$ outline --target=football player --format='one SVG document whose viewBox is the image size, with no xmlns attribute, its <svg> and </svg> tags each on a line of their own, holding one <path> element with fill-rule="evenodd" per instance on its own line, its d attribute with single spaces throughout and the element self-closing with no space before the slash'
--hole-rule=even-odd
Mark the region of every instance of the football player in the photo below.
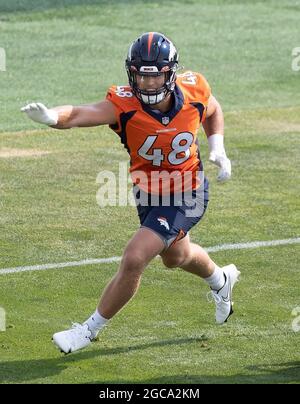
<svg viewBox="0 0 300 404">
<path fill-rule="evenodd" d="M 73 328 L 53 334 L 53 341 L 62 352 L 68 353 L 86 347 L 135 294 L 139 286 L 143 272 L 152 259 L 160 255 L 165 266 L 169 268 L 177 267 L 203 278 L 210 288 L 212 297 L 216 305 L 215 319 L 218 324 L 223 324 L 232 313 L 232 290 L 240 273 L 234 264 L 220 268 L 199 245 L 192 243 L 189 236 L 189 230 L 201 220 L 208 204 L 208 180 L 204 177 L 197 136 L 201 123 L 208 138 L 209 160 L 219 167 L 218 181 L 227 181 L 231 176 L 231 165 L 224 148 L 224 122 L 221 106 L 213 95 L 206 80 L 201 74 L 189 71 L 178 75 L 178 53 L 173 43 L 161 33 L 149 32 L 142 35 L 133 42 L 129 49 L 125 64 L 129 81 L 128 86 L 113 86 L 109 89 L 105 100 L 94 104 L 78 106 L 68 105 L 49 109 L 41 103 L 30 103 L 22 109 L 32 120 L 59 129 L 96 126 L 108 124 L 117 134 L 130 155 L 130 169 L 141 227 L 137 231 L 125 248 L 118 272 L 108 284 L 103 292 L 98 306 L 93 314 L 81 324 L 73 324 Z M 202 208 L 193 210 L 190 202 L 183 196 L 186 189 L 190 192 L 194 205 Z M 153 195 L 157 196 L 156 203 L 151 203 Z M 169 198 L 167 205 L 163 197 L 168 194 Z M 175 196 L 181 195 L 179 203 Z"/>
</svg>

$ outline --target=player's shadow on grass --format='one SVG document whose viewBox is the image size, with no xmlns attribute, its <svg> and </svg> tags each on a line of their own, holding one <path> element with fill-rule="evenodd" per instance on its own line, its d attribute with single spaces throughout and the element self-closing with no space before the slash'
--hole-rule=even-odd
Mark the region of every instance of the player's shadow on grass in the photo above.
<svg viewBox="0 0 300 404">
<path fill-rule="evenodd" d="M 150 379 L 140 380 L 139 383 L 144 384 L 197 384 L 195 385 L 207 384 L 276 384 L 299 383 L 300 379 L 300 361 L 292 362 L 277 364 L 273 364 L 253 366 L 245 367 L 245 373 L 227 376 L 217 375 L 218 371 L 216 368 L 216 375 L 173 375 L 154 378 Z M 130 384 L 135 384 L 136 380 L 128 380 L 120 379 L 109 381 L 113 384 L 123 383 Z M 101 384 L 101 381 L 92 382 L 89 384 Z"/>
<path fill-rule="evenodd" d="M 140 351 L 158 347 L 174 345 L 183 345 L 193 343 L 201 343 L 207 340 L 206 336 L 199 337 L 183 338 L 158 341 L 149 343 L 113 348 L 101 348 L 101 342 L 94 344 L 92 344 L 93 350 L 89 350 L 81 351 L 68 355 L 59 354 L 58 350 L 55 358 L 9 361 L 0 361 L 0 383 L 7 383 L 34 382 L 34 380 L 46 378 L 57 375 L 74 363 L 78 362 L 78 366 L 80 369 L 80 361 L 97 358 L 100 361 L 102 357 L 104 361 L 106 356 L 125 354 L 135 351 Z M 99 345 L 100 349 L 96 349 Z M 61 384 L 65 381 L 61 380 Z M 50 348 L 53 347 L 49 344 Z"/>
</svg>

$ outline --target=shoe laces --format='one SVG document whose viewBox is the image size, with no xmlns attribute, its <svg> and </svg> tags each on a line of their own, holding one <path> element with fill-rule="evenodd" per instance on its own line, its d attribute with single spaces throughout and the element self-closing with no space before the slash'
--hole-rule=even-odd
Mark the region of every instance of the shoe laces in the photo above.
<svg viewBox="0 0 300 404">
<path fill-rule="evenodd" d="M 212 303 L 213 301 L 217 304 L 218 304 L 222 303 L 222 299 L 221 298 L 216 291 L 211 290 L 211 291 L 207 293 L 207 299 L 209 303 Z"/>
<path fill-rule="evenodd" d="M 72 327 L 71 329 L 72 333 L 78 335 L 82 338 L 90 338 L 91 334 L 90 330 L 89 330 L 87 325 L 83 325 L 79 323 L 72 323 Z M 90 335 L 88 336 L 87 334 L 89 333 Z"/>
</svg>

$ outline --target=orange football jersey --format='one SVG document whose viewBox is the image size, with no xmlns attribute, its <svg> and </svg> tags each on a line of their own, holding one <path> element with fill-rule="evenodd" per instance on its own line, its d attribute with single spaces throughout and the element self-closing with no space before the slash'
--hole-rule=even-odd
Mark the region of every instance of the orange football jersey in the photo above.
<svg viewBox="0 0 300 404">
<path fill-rule="evenodd" d="M 152 110 L 149 106 L 142 103 L 134 96 L 129 86 L 113 86 L 108 90 L 107 99 L 114 104 L 118 121 L 116 125 L 109 126 L 120 136 L 121 141 L 130 155 L 130 170 L 133 182 L 146 192 L 163 194 L 169 191 L 173 192 L 198 188 L 198 172 L 202 171 L 202 167 L 198 145 L 197 134 L 201 123 L 205 118 L 208 101 L 211 91 L 206 79 L 200 74 L 189 71 L 177 76 L 172 109 L 166 113 Z"/>
</svg>

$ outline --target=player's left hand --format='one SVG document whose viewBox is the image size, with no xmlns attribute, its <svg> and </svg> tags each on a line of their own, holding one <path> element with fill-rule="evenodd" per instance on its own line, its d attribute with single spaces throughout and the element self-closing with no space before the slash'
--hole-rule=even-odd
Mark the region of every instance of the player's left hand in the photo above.
<svg viewBox="0 0 300 404">
<path fill-rule="evenodd" d="M 209 156 L 209 161 L 211 162 L 220 168 L 217 178 L 218 181 L 223 182 L 229 180 L 231 177 L 231 162 L 227 157 L 225 151 L 221 153 L 217 153 L 213 151 L 212 150 Z"/>
</svg>

